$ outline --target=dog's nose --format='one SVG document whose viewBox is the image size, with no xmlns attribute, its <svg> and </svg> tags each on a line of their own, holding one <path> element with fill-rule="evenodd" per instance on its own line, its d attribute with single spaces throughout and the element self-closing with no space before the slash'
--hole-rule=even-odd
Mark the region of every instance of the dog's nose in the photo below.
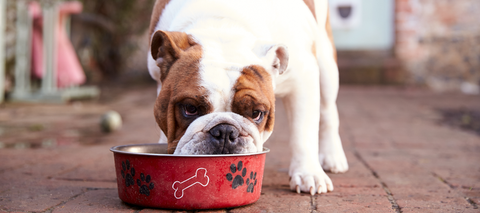
<svg viewBox="0 0 480 213">
<path fill-rule="evenodd" d="M 235 127 L 233 125 L 227 124 L 220 124 L 210 129 L 209 133 L 212 136 L 211 141 L 216 148 L 214 154 L 232 154 L 235 149 L 237 148 L 236 146 L 236 142 L 239 135 L 239 130 Z"/>
</svg>

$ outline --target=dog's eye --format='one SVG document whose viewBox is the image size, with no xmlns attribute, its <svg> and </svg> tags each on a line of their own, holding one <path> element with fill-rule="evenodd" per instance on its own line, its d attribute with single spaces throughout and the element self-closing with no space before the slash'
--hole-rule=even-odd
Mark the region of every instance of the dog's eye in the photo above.
<svg viewBox="0 0 480 213">
<path fill-rule="evenodd" d="M 263 112 L 258 110 L 254 110 L 256 111 L 253 111 L 252 115 L 252 119 L 255 121 L 261 121 L 261 120 L 263 117 Z"/>
<path fill-rule="evenodd" d="M 198 114 L 198 110 L 197 107 L 193 106 L 194 105 L 186 104 L 188 105 L 184 105 L 184 111 L 187 116 L 193 116 Z"/>
</svg>

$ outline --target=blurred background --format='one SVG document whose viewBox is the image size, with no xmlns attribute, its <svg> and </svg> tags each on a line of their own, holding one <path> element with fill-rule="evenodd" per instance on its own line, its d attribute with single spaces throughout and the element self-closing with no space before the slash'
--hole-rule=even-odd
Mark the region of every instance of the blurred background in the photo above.
<svg viewBox="0 0 480 213">
<path fill-rule="evenodd" d="M 341 84 L 384 85 L 413 85 L 424 86 L 437 91 L 459 91 L 469 94 L 479 94 L 480 74 L 480 13 L 480 1 L 474 0 L 330 0 L 330 20 L 338 53 Z M 81 84 L 98 85 L 124 78 L 130 79 L 134 76 L 139 77 L 148 77 L 146 62 L 148 36 L 146 32 L 154 0 L 145 0 L 131 1 L 127 0 L 95 1 L 82 0 L 82 9 L 66 16 L 64 26 L 85 76 L 85 80 Z M 15 61 L 19 50 L 17 46 L 19 13 L 18 8 L 21 2 L 28 5 L 32 0 L 4 0 L 5 13 L 1 13 L 5 28 L 4 35 L 0 38 L 4 44 L 5 81 L 2 86 L 7 99 L 15 88 Z M 40 1 L 42 5 L 59 3 L 61 1 Z"/>
<path fill-rule="evenodd" d="M 154 0 L 144 0 L 134 1 L 124 0 L 102 1 L 80 1 L 80 7 L 72 11 L 61 7 L 69 3 L 68 1 L 57 1 L 3 0 L 5 10 L 2 19 L 5 27 L 4 36 L 0 37 L 5 45 L 5 82 L 3 86 L 7 100 L 15 89 L 16 67 L 16 61 L 22 48 L 17 45 L 22 32 L 19 28 L 33 29 L 34 38 L 36 27 L 44 21 L 40 11 L 38 16 L 32 15 L 32 3 L 40 3 L 38 8 L 46 8 L 55 4 L 57 11 L 57 21 L 61 23 L 63 30 L 67 35 L 77 58 L 85 75 L 85 80 L 79 84 L 94 85 L 99 85 L 117 80 L 125 75 L 143 75 L 148 74 L 146 66 L 146 56 L 148 41 L 146 33 Z M 36 76 L 32 76 L 31 84 L 35 84 Z M 33 59 L 36 51 L 33 50 L 30 54 Z M 59 58 L 65 52 L 58 51 Z M 23 19 L 31 19 L 30 23 Z M 57 70 L 58 74 L 64 70 Z M 35 67 L 31 66 L 33 73 Z M 42 30 L 40 25 L 40 35 Z M 30 63 L 30 59 L 25 60 Z"/>
<path fill-rule="evenodd" d="M 423 85 L 437 91 L 450 91 L 454 90 L 472 94 L 479 94 L 480 68 L 480 27 L 478 23 L 479 17 L 480 2 L 475 0 L 459 0 L 455 1 L 447 0 L 330 0 L 331 21 L 334 32 L 335 44 L 339 51 L 340 81 L 345 84 L 355 83 L 364 84 L 406 84 Z"/>
</svg>

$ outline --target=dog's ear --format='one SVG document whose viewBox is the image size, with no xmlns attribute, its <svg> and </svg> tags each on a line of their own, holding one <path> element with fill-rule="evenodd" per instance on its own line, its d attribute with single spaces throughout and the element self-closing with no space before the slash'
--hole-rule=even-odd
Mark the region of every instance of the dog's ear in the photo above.
<svg viewBox="0 0 480 213">
<path fill-rule="evenodd" d="M 158 30 L 153 34 L 150 44 L 151 54 L 157 65 L 161 71 L 161 82 L 165 78 L 171 65 L 178 59 L 179 59 L 184 51 L 193 45 L 193 41 L 186 33 L 182 32 L 178 32 L 164 31 Z"/>
<path fill-rule="evenodd" d="M 289 56 L 287 47 L 281 44 L 273 44 L 266 42 L 259 41 L 255 45 L 253 51 L 265 62 L 264 66 L 268 66 L 267 69 L 271 70 L 273 75 L 281 75 L 287 70 L 288 66 Z"/>
<path fill-rule="evenodd" d="M 267 58 L 271 59 L 272 61 L 271 63 L 274 71 L 278 72 L 278 74 L 282 74 L 287 70 L 288 66 L 289 55 L 288 52 L 287 47 L 283 45 L 275 45 L 271 47 L 267 53 Z"/>
</svg>

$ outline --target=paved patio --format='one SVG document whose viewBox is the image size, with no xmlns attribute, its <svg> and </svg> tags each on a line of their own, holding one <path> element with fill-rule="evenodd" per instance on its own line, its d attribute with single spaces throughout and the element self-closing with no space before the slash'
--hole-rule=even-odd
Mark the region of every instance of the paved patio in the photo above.
<svg viewBox="0 0 480 213">
<path fill-rule="evenodd" d="M 308 194 L 297 194 L 289 190 L 287 173 L 289 160 L 288 132 L 282 104 L 278 101 L 276 127 L 272 137 L 266 144 L 271 150 L 267 157 L 261 197 L 256 203 L 243 207 L 209 212 L 431 212 L 480 212 L 480 136 L 474 132 L 443 124 L 441 111 L 451 109 L 480 110 L 480 97 L 453 93 L 449 94 L 437 94 L 424 89 L 403 87 L 368 87 L 342 86 L 338 102 L 341 120 L 341 135 L 351 170 L 344 174 L 329 174 L 336 189 L 330 193 L 312 196 Z M 103 95 L 99 100 L 78 102 L 62 105 L 30 104 L 0 104 L 0 188 L 0 212 L 172 212 L 169 210 L 161 210 L 132 206 L 124 203 L 118 198 L 112 153 L 108 149 L 114 145 L 156 142 L 159 134 L 151 112 L 155 97 L 155 85 L 140 86 L 136 85 L 123 88 L 102 89 Z M 110 108 L 122 114 L 124 124 L 121 130 L 110 134 L 102 133 L 99 127 L 100 116 Z"/>
</svg>

